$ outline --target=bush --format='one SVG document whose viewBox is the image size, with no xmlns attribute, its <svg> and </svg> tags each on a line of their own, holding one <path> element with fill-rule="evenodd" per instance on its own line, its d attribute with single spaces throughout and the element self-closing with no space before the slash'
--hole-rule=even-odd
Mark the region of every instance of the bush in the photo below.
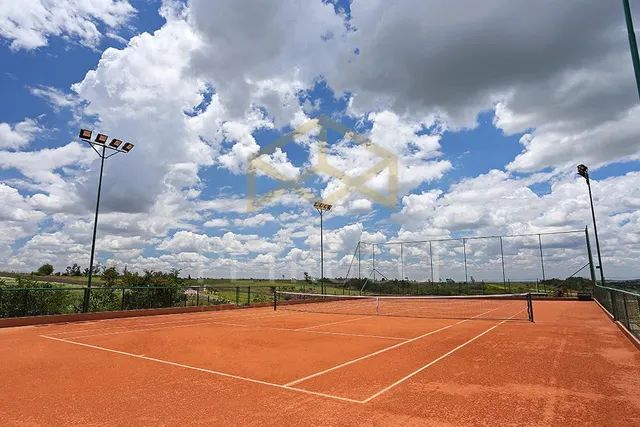
<svg viewBox="0 0 640 427">
<path fill-rule="evenodd" d="M 30 278 L 24 278 L 18 277 L 17 282 L 15 286 L 8 286 L 4 285 L 0 286 L 0 317 L 36 316 L 39 315 L 72 313 L 78 311 L 78 301 L 81 305 L 82 296 L 82 292 L 67 289 L 63 287 L 55 286 L 50 283 L 40 283 Z"/>
<path fill-rule="evenodd" d="M 38 268 L 37 273 L 37 274 L 47 276 L 52 274 L 54 270 L 54 267 L 50 264 L 44 264 Z"/>
</svg>

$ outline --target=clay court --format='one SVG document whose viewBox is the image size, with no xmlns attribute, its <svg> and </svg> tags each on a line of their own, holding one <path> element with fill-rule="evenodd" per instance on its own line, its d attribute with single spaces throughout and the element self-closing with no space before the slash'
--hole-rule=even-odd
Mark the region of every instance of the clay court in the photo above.
<svg viewBox="0 0 640 427">
<path fill-rule="evenodd" d="M 265 425 L 640 425 L 640 352 L 594 301 L 533 301 L 536 322 L 528 321 L 522 300 L 484 306 L 477 315 L 446 316 L 446 311 L 430 316 L 418 316 L 411 306 L 401 314 L 387 315 L 298 311 L 293 307 L 268 307 L 103 320 L 0 329 L 1 362 L 0 405 L 4 425 L 181 425 L 190 424 Z"/>
</svg>

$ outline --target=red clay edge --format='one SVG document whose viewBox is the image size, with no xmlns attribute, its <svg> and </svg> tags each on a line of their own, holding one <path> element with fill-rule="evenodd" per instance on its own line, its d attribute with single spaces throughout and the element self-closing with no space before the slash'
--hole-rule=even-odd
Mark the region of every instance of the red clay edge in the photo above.
<svg viewBox="0 0 640 427">
<path fill-rule="evenodd" d="M 271 303 L 258 303 L 247 306 L 237 306 L 233 304 L 229 304 L 206 306 L 174 307 L 163 308 L 100 312 L 65 314 L 22 317 L 6 318 L 0 320 L 0 328 L 14 327 L 47 324 L 109 319 L 173 314 L 213 311 L 241 309 L 271 306 Z"/>
<path fill-rule="evenodd" d="M 627 329 L 621 322 L 617 321 L 615 321 L 618 327 L 627 337 L 638 350 L 640 350 L 640 340 Z"/>
<path fill-rule="evenodd" d="M 640 351 L 640 340 L 633 334 L 620 322 L 615 320 L 612 314 L 607 311 L 605 307 L 600 304 L 596 299 L 592 299 L 602 310 L 618 327 L 623 333 L 632 343 Z"/>
</svg>

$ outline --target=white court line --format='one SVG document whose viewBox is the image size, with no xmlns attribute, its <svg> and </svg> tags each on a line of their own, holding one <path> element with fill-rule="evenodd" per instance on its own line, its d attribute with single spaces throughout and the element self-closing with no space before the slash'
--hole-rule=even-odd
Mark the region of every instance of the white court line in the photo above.
<svg viewBox="0 0 640 427">
<path fill-rule="evenodd" d="M 426 333 L 414 338 L 402 342 L 365 355 L 313 374 L 290 382 L 284 385 L 289 386 L 297 384 L 343 367 L 377 355 L 415 341 L 433 334 L 437 333 L 473 319 L 474 318 L 468 318 L 432 331 Z M 473 317 L 481 316 L 493 311 L 498 310 L 495 308 Z"/>
<path fill-rule="evenodd" d="M 74 336 L 63 337 L 73 339 L 101 336 L 114 335 L 147 331 L 160 330 L 179 328 L 186 327 L 208 325 L 219 325 L 226 326 L 243 327 L 247 327 L 248 325 L 214 321 L 204 321 L 193 323 L 165 326 L 154 328 L 141 328 L 119 331 L 90 334 Z"/>
<path fill-rule="evenodd" d="M 406 340 L 406 337 L 398 337 L 374 335 L 362 334 L 307 330 L 299 330 L 292 328 L 273 327 L 263 326 L 257 326 L 242 324 L 238 324 L 226 322 L 212 321 L 203 320 L 203 321 L 184 324 L 165 326 L 154 328 L 134 328 L 126 330 L 117 331 L 92 334 L 66 336 L 63 338 L 74 339 L 122 334 L 146 331 L 170 329 L 193 326 L 212 325 L 218 325 L 240 327 L 250 330 L 265 330 L 263 329 L 286 331 L 302 333 L 307 333 L 331 335 L 349 336 L 399 340 Z"/>
<path fill-rule="evenodd" d="M 410 338 L 402 337 L 384 336 L 376 335 L 360 334 L 346 333 L 323 331 L 305 330 L 287 329 L 296 332 L 308 333 L 321 334 L 331 335 L 348 336 L 362 337 L 375 338 L 385 339 L 398 340 L 404 341 Z M 282 328 L 285 329 L 287 328 Z"/>
<path fill-rule="evenodd" d="M 231 312 L 236 312 L 236 310 L 223 311 L 215 312 L 209 314 L 196 317 L 190 317 L 186 319 L 176 319 L 165 322 L 161 322 L 153 321 L 129 324 L 120 326 L 115 326 L 100 328 L 83 329 L 70 331 L 52 332 L 47 335 L 56 335 L 71 334 L 79 332 L 105 331 L 115 329 L 124 329 L 133 326 L 152 326 L 166 324 L 179 324 L 189 322 L 196 320 L 214 318 L 222 321 L 227 320 L 243 319 L 264 318 L 289 316 L 293 314 L 300 314 L 298 313 L 281 313 L 265 315 L 262 313 L 240 316 L 226 316 L 222 317 L 213 315 L 218 313 L 231 314 Z M 94 322 L 96 323 L 106 320 L 120 320 L 139 319 L 143 318 L 148 319 L 152 316 L 140 316 L 129 318 L 105 319 Z M 176 313 L 169 316 L 179 316 L 193 313 Z M 203 314 L 201 312 L 192 314 Z"/>
<path fill-rule="evenodd" d="M 370 315 L 368 316 L 367 316 L 338 321 L 322 324 L 306 327 L 294 329 L 297 331 L 304 331 L 320 327 L 338 324 L 346 323 L 350 322 L 369 318 L 376 317 L 375 315 Z"/>
<path fill-rule="evenodd" d="M 514 317 L 524 311 L 524 309 L 509 318 L 503 320 L 463 343 L 439 357 L 395 382 L 377 392 L 363 401 L 364 404 L 388 391 L 414 376 L 457 351 L 481 337 Z"/>
<path fill-rule="evenodd" d="M 360 404 L 365 403 L 362 401 L 323 393 L 311 391 L 264 381 L 203 368 L 196 367 L 188 365 L 131 353 L 107 348 L 89 344 L 81 343 L 60 338 L 43 335 L 39 335 L 43 338 L 67 343 L 103 351 L 159 363 L 197 371 L 235 379 L 253 383 L 265 385 L 282 389 L 318 396 L 347 402 Z"/>
</svg>

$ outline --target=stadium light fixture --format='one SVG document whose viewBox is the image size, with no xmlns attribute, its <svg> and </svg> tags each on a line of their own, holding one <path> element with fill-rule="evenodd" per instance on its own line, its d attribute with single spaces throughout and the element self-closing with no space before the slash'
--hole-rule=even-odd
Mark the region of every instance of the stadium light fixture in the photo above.
<svg viewBox="0 0 640 427">
<path fill-rule="evenodd" d="M 83 312 L 88 311 L 92 283 L 93 267 L 95 251 L 95 246 L 98 218 L 101 190 L 104 165 L 104 161 L 116 154 L 121 153 L 128 153 L 132 149 L 134 145 L 130 143 L 126 143 L 120 148 L 123 143 L 123 141 L 114 137 L 107 146 L 108 136 L 99 132 L 93 141 L 91 139 L 93 132 L 87 129 L 81 129 L 79 135 L 80 139 L 90 145 L 92 149 L 96 152 L 101 159 L 101 165 L 98 185 L 96 207 L 95 212 L 89 268 L 87 286 L 85 290 L 83 304 Z M 107 154 L 107 149 L 113 151 Z"/>
<path fill-rule="evenodd" d="M 79 137 L 84 140 L 90 140 L 92 135 L 92 130 L 82 129 L 80 131 Z"/>
<path fill-rule="evenodd" d="M 605 281 L 602 264 L 597 227 L 594 207 L 588 169 L 587 165 L 581 164 L 577 166 L 578 175 L 585 178 L 588 188 L 589 197 L 595 237 L 598 260 L 599 265 L 595 267 L 600 270 L 601 285 L 605 287 Z"/>
<path fill-rule="evenodd" d="M 94 141 L 99 144 L 104 144 L 107 142 L 108 138 L 108 136 L 104 134 L 100 133 L 98 134 L 97 134 Z"/>
<path fill-rule="evenodd" d="M 325 293 L 324 280 L 324 267 L 323 244 L 323 213 L 330 210 L 333 205 L 321 202 L 315 202 L 313 206 L 316 208 L 320 215 L 321 231 L 320 235 L 321 239 L 321 293 L 323 294 Z"/>
</svg>

